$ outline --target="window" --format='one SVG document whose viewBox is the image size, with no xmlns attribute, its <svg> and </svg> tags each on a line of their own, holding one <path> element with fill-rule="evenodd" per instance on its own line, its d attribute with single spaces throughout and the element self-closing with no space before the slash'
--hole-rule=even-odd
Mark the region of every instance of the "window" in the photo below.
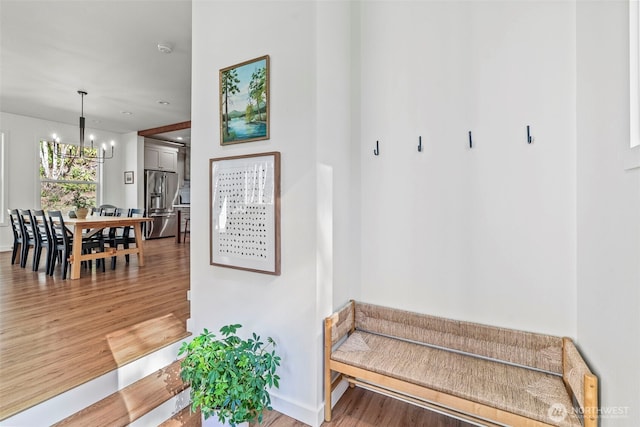
<svg viewBox="0 0 640 427">
<path fill-rule="evenodd" d="M 8 200 L 7 196 L 8 188 L 7 153 L 7 149 L 5 141 L 5 134 L 0 131 L 0 226 L 8 225 L 7 204 Z"/>
<path fill-rule="evenodd" d="M 96 206 L 98 176 L 97 163 L 90 160 L 78 158 L 70 158 L 78 153 L 78 146 L 47 141 L 40 141 L 40 175 L 41 189 L 40 193 L 41 209 L 48 210 L 57 210 L 68 211 L 76 209 L 74 200 L 83 199 L 90 205 Z M 84 149 L 87 153 L 92 150 Z M 96 154 L 94 149 L 91 155 Z"/>
<path fill-rule="evenodd" d="M 640 167 L 640 8 L 637 0 L 629 0 L 629 33 L 630 49 L 629 53 L 630 61 L 630 143 L 628 152 L 625 156 L 625 169 L 632 169 Z"/>
</svg>

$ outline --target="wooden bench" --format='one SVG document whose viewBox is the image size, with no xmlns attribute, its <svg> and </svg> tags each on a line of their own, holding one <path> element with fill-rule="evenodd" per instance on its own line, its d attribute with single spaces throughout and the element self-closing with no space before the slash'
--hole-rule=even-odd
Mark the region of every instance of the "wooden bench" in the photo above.
<svg viewBox="0 0 640 427">
<path fill-rule="evenodd" d="M 597 378 L 592 374 L 571 339 L 453 320 L 359 302 L 351 301 L 325 320 L 325 421 L 331 421 L 332 392 L 342 378 L 356 385 L 447 414 L 460 419 L 480 422 L 484 425 L 587 427 L 597 427 L 598 401 Z"/>
</svg>

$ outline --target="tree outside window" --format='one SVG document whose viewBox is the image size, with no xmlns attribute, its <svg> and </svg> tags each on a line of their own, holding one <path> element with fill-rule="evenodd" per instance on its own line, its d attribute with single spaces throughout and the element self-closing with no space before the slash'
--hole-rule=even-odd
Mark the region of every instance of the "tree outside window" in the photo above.
<svg viewBox="0 0 640 427">
<path fill-rule="evenodd" d="M 48 141 L 40 141 L 40 153 L 41 209 L 46 210 L 55 210 L 68 211 L 77 209 L 73 201 L 79 195 L 88 200 L 90 205 L 96 206 L 97 182 L 97 163 L 89 159 L 74 157 L 78 155 L 79 147 L 75 145 L 59 143 Z M 85 149 L 85 153 L 91 156 L 96 156 L 97 149 Z"/>
</svg>

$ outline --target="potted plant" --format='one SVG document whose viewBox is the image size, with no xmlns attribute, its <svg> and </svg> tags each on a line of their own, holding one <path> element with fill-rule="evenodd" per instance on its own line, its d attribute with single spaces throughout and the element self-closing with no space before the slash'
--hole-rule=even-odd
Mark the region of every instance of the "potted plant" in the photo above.
<svg viewBox="0 0 640 427">
<path fill-rule="evenodd" d="M 199 408 L 205 419 L 216 413 L 219 421 L 234 426 L 239 423 L 255 421 L 262 422 L 262 413 L 264 409 L 272 409 L 268 388 L 279 387 L 279 376 L 275 373 L 281 359 L 275 352 L 276 342 L 269 336 L 266 345 L 254 332 L 251 338 L 245 340 L 236 335 L 237 330 L 242 327 L 238 323 L 221 327 L 222 338 L 218 338 L 206 329 L 189 343 L 183 343 L 177 355 L 186 355 L 181 364 L 181 378 L 191 386 L 191 400 L 193 412 Z"/>
<path fill-rule="evenodd" d="M 73 192 L 72 203 L 76 208 L 75 215 L 76 213 L 77 218 L 84 219 L 88 213 L 88 209 L 91 205 L 87 197 L 81 194 L 79 190 L 76 190 Z"/>
</svg>

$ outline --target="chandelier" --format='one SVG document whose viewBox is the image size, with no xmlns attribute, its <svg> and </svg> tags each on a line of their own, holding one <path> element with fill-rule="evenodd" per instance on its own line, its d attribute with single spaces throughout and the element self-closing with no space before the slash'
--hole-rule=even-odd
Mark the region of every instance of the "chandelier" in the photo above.
<svg viewBox="0 0 640 427">
<path fill-rule="evenodd" d="M 78 94 L 81 95 L 81 115 L 79 118 L 79 146 L 76 154 L 70 154 L 58 152 L 58 156 L 62 158 L 83 160 L 88 161 L 93 161 L 99 163 L 104 163 L 105 160 L 113 158 L 115 141 L 111 141 L 111 147 L 110 154 L 107 156 L 107 146 L 103 143 L 101 148 L 97 149 L 94 148 L 94 135 L 89 135 L 90 143 L 90 147 L 85 147 L 85 128 L 84 105 L 84 96 L 87 95 L 87 91 L 78 90 Z M 60 138 L 53 134 L 53 142 L 56 144 L 60 143 Z"/>
</svg>

